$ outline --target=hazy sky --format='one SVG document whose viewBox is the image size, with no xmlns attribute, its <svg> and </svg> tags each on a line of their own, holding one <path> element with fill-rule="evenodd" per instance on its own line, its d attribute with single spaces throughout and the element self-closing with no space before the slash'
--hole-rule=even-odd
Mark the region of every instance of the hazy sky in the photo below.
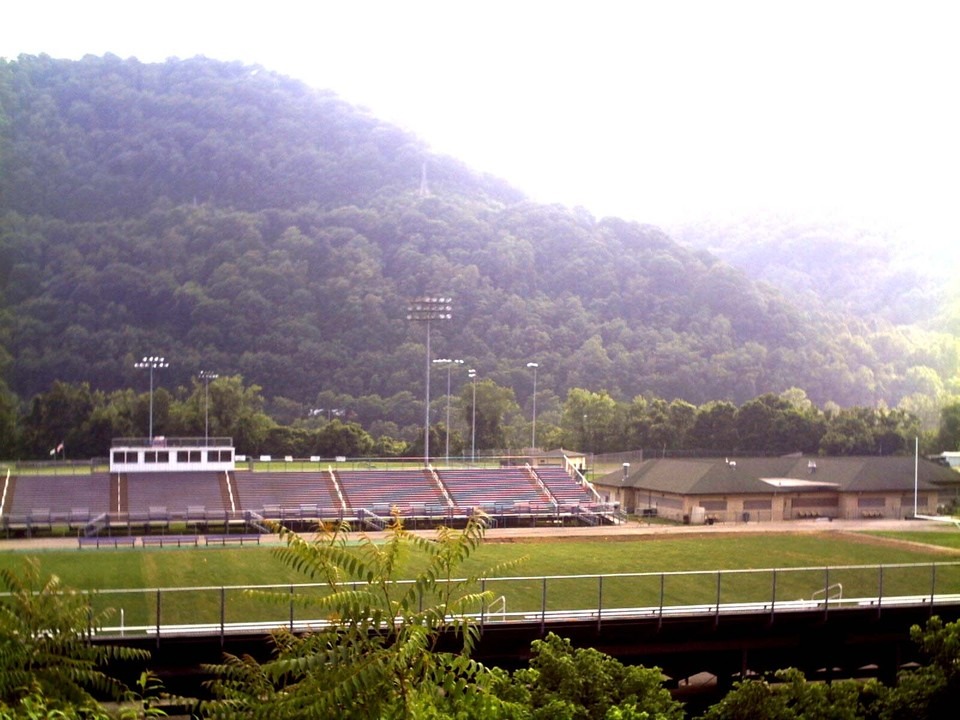
<svg viewBox="0 0 960 720">
<path fill-rule="evenodd" d="M 415 133 L 437 150 L 509 181 L 538 201 L 582 205 L 594 213 L 667 224 L 708 213 L 765 210 L 839 213 L 855 221 L 890 220 L 905 225 L 929 243 L 957 243 L 960 154 L 960 44 L 956 40 L 958 10 L 949 2 L 718 0 L 703 2 L 486 0 L 479 2 L 401 0 L 269 1 L 32 0 L 7 4 L 0 28 L 0 56 L 10 58 L 23 53 L 69 58 L 110 53 L 147 62 L 198 55 L 257 64 L 335 93 Z"/>
</svg>

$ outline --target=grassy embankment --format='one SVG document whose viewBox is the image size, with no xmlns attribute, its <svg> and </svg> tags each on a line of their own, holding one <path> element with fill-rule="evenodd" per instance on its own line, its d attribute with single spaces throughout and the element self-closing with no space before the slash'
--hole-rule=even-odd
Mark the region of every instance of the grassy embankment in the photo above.
<svg viewBox="0 0 960 720">
<path fill-rule="evenodd" d="M 518 580 L 487 579 L 485 588 L 505 598 L 507 612 L 536 612 L 541 609 L 544 586 L 541 576 L 580 576 L 547 579 L 547 609 L 635 607 L 665 605 L 715 602 L 718 594 L 717 570 L 734 571 L 721 575 L 719 591 L 721 602 L 810 599 L 827 586 L 841 585 L 844 597 L 876 596 L 882 581 L 884 595 L 930 593 L 930 567 L 900 568 L 896 565 L 960 560 L 935 546 L 960 549 L 960 532 L 945 532 L 889 533 L 854 536 L 829 533 L 815 535 L 767 534 L 746 536 L 720 535 L 609 541 L 576 539 L 544 542 L 485 543 L 463 568 L 461 575 L 478 574 L 497 564 L 519 562 L 498 575 L 527 578 Z M 284 567 L 272 554 L 271 547 L 209 549 L 58 550 L 38 552 L 44 573 L 57 575 L 69 586 L 85 590 L 130 589 L 124 593 L 98 593 L 94 604 L 123 609 L 125 625 L 153 624 L 156 620 L 157 588 L 201 588 L 162 593 L 161 612 L 162 623 L 219 623 L 221 593 L 226 599 L 226 622 L 289 618 L 289 607 L 268 603 L 232 586 L 280 584 L 285 588 L 310 580 Z M 936 592 L 960 592 L 960 567 L 944 567 L 936 572 Z M 16 567 L 27 552 L 0 552 L 0 567 Z M 598 574 L 651 573 L 632 577 L 606 577 L 600 583 Z M 854 566 L 886 565 L 881 578 L 877 570 Z M 409 561 L 400 573 L 408 576 L 415 570 Z M 296 610 L 297 617 L 314 617 L 309 610 Z M 776 574 L 749 570 L 780 568 Z M 682 571 L 700 571 L 694 575 L 673 575 Z"/>
</svg>

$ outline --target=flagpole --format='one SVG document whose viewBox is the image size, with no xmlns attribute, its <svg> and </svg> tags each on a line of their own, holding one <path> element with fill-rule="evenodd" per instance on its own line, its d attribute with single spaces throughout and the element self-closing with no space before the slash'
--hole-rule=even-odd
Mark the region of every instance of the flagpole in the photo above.
<svg viewBox="0 0 960 720">
<path fill-rule="evenodd" d="M 915 520 L 918 512 L 918 476 L 919 440 L 917 435 L 915 438 L 915 462 L 914 485 L 914 510 L 913 515 Z"/>
</svg>

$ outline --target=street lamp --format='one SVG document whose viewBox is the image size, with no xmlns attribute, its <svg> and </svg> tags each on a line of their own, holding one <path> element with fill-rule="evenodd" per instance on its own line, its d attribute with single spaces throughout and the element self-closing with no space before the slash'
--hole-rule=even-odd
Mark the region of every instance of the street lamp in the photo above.
<svg viewBox="0 0 960 720">
<path fill-rule="evenodd" d="M 204 447 L 208 445 L 209 430 L 208 409 L 208 390 L 209 382 L 218 378 L 218 374 L 211 371 L 201 370 L 198 377 L 203 380 L 205 390 L 204 394 L 205 418 L 205 440 Z"/>
<path fill-rule="evenodd" d="M 413 300 L 408 306 L 407 320 L 426 323 L 426 370 L 425 395 L 424 459 L 425 465 L 429 465 L 430 451 L 430 379 L 431 357 L 431 322 L 437 320 L 448 320 L 452 318 L 452 298 L 446 297 L 424 296 Z"/>
<path fill-rule="evenodd" d="M 471 462 L 475 464 L 475 447 L 476 425 L 476 376 L 477 374 L 475 369 L 469 369 L 468 376 L 472 382 L 472 410 L 471 433 Z"/>
<path fill-rule="evenodd" d="M 149 369 L 150 380 L 149 421 L 149 432 L 148 436 L 151 443 L 153 439 L 153 373 L 154 369 L 160 369 L 169 367 L 169 363 L 167 363 L 163 357 L 151 356 L 144 356 L 141 361 L 135 363 L 134 367 L 141 369 L 145 368 Z"/>
<path fill-rule="evenodd" d="M 447 384 L 446 407 L 446 437 L 445 460 L 447 466 L 449 466 L 449 450 L 450 428 L 450 404 L 451 382 L 451 374 L 452 368 L 456 365 L 465 363 L 462 359 L 453 359 L 445 358 L 432 360 L 434 364 L 445 364 L 447 368 Z"/>
<path fill-rule="evenodd" d="M 526 365 L 527 368 L 532 368 L 534 377 L 533 396 L 532 429 L 532 433 L 531 452 L 534 452 L 536 448 L 536 407 L 537 385 L 537 370 L 539 366 L 537 362 L 528 362 Z"/>
</svg>

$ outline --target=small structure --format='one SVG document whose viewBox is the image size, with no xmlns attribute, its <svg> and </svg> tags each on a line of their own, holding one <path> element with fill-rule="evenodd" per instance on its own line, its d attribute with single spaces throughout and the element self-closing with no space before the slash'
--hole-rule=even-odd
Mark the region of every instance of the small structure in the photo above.
<svg viewBox="0 0 960 720">
<path fill-rule="evenodd" d="M 960 471 L 960 451 L 952 452 L 948 450 L 937 455 L 930 456 L 930 459 L 941 464 L 943 464 L 955 470 Z"/>
<path fill-rule="evenodd" d="M 111 473 L 211 471 L 216 472 L 232 472 L 235 468 L 235 454 L 231 438 L 218 437 L 200 438 L 168 438 L 157 436 L 150 438 L 116 438 L 112 441 L 109 462 Z"/>
<path fill-rule="evenodd" d="M 548 451 L 530 450 L 528 456 L 529 462 L 532 467 L 551 466 L 560 466 L 569 471 L 574 469 L 582 473 L 586 470 L 587 464 L 587 454 L 580 452 L 566 449 L 560 448 Z"/>
</svg>

